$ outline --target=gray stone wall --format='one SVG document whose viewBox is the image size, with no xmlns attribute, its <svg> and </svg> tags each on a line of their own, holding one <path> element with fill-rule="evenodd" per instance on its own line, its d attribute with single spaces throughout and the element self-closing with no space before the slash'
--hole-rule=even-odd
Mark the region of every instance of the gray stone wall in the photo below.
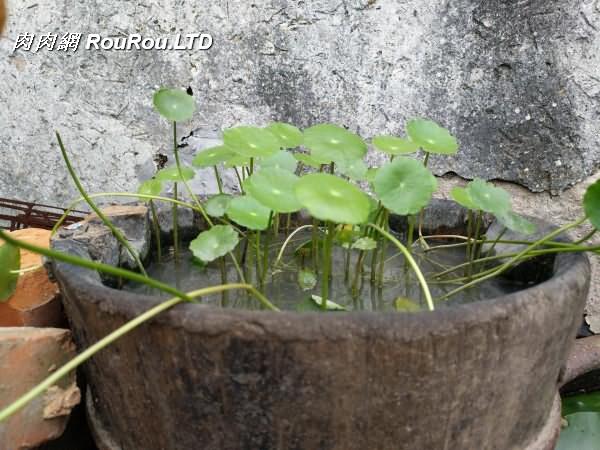
<svg viewBox="0 0 600 450">
<path fill-rule="evenodd" d="M 6 33 L 0 40 L 0 155 L 3 161 L 0 179 L 0 196 L 60 204 L 68 203 L 76 194 L 61 161 L 53 133 L 60 130 L 79 174 L 90 191 L 131 190 L 154 172 L 157 154 L 170 155 L 168 125 L 152 111 L 151 94 L 160 85 L 192 87 L 200 109 L 193 121 L 179 126 L 187 161 L 201 147 L 215 143 L 221 129 L 237 124 L 261 124 L 273 120 L 289 121 L 301 126 L 326 121 L 342 124 L 368 138 L 379 133 L 402 133 L 404 121 L 414 116 L 428 116 L 446 125 L 457 135 L 462 145 L 458 158 L 434 158 L 432 163 L 437 175 L 447 174 L 442 184 L 455 182 L 451 174 L 512 182 L 518 209 L 565 221 L 579 214 L 578 201 L 584 187 L 596 178 L 600 162 L 598 97 L 600 93 L 600 6 L 596 0 L 454 0 L 297 0 L 217 1 L 145 0 L 139 2 L 66 0 L 43 2 L 9 0 L 10 16 Z M 72 32 L 93 33 L 114 37 L 136 33 L 151 37 L 197 32 L 211 33 L 214 43 L 210 50 L 145 50 L 12 51 L 18 34 L 27 32 L 39 34 Z M 202 174 L 194 181 L 197 190 L 215 190 L 212 180 Z M 592 297 L 600 303 L 597 287 Z"/>
</svg>

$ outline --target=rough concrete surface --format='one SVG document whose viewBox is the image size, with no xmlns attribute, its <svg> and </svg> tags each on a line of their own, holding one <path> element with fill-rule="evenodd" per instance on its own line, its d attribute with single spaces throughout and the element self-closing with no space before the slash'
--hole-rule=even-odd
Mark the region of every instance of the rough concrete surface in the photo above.
<svg viewBox="0 0 600 450">
<path fill-rule="evenodd" d="M 91 191 L 131 190 L 154 173 L 157 154 L 166 155 L 172 163 L 169 126 L 152 110 L 151 95 L 159 85 L 192 87 L 200 109 L 193 120 L 179 126 L 184 161 L 188 161 L 199 148 L 218 142 L 220 129 L 237 124 L 263 124 L 271 120 L 289 121 L 301 126 L 326 121 L 343 124 L 369 138 L 380 133 L 402 133 L 404 121 L 415 116 L 429 116 L 450 128 L 458 137 L 462 146 L 458 158 L 437 158 L 431 162 L 438 175 L 452 172 L 465 178 L 480 177 L 517 183 L 527 188 L 509 187 L 520 195 L 517 203 L 523 210 L 541 213 L 552 210 L 554 221 L 573 218 L 586 180 L 593 179 L 600 163 L 599 78 L 595 75 L 600 65 L 600 6 L 596 0 L 458 1 L 417 0 L 281 0 L 190 2 L 179 0 L 144 0 L 135 2 L 64 0 L 49 3 L 10 0 L 8 28 L 0 41 L 0 118 L 1 196 L 63 204 L 77 196 L 58 153 L 53 131 L 60 130 L 82 181 Z M 214 43 L 210 50 L 134 50 L 12 51 L 18 34 L 27 32 L 39 34 L 81 32 L 83 44 L 89 32 L 114 37 L 136 33 L 151 37 L 197 32 L 211 33 Z M 193 188 L 202 193 L 216 190 L 210 170 L 198 174 Z M 226 184 L 231 186 L 234 180 L 229 173 Z"/>
</svg>

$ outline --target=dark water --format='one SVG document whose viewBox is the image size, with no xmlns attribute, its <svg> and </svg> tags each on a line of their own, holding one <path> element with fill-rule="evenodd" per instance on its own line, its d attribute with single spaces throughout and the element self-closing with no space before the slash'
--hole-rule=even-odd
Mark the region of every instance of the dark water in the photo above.
<svg viewBox="0 0 600 450">
<path fill-rule="evenodd" d="M 372 310 L 389 311 L 396 310 L 396 299 L 402 298 L 410 301 L 400 301 L 403 309 L 427 309 L 426 301 L 411 269 L 405 269 L 404 257 L 390 243 L 386 248 L 386 260 L 382 284 L 377 281 L 379 270 L 375 270 L 375 281 L 371 283 L 372 251 L 364 252 L 362 276 L 356 278 L 356 270 L 360 252 L 356 250 L 348 251 L 338 246 L 333 249 L 333 275 L 330 282 L 329 299 L 349 310 Z M 321 295 L 321 266 L 317 263 L 316 284 L 313 288 L 301 287 L 298 280 L 298 272 L 302 267 L 312 271 L 312 258 L 309 254 L 302 257 L 299 248 L 310 240 L 310 235 L 297 236 L 288 246 L 275 270 L 270 270 L 260 291 L 273 303 L 281 309 L 297 311 L 299 303 L 306 302 L 312 294 Z M 185 245 L 177 264 L 171 249 L 161 262 L 150 265 L 147 270 L 152 277 L 172 285 L 185 292 L 213 285 L 223 284 L 221 264 L 217 261 L 204 266 L 197 263 Z M 436 250 L 424 253 L 416 243 L 413 249 L 414 256 L 426 277 L 433 297 L 438 297 L 461 285 L 456 283 L 440 285 L 433 280 L 432 275 L 465 261 L 465 247 Z M 457 304 L 489 299 L 522 289 L 528 285 L 501 278 L 496 278 L 481 283 L 450 298 L 436 303 L 436 308 Z M 229 307 L 260 309 L 259 303 L 244 291 L 230 291 L 224 296 L 217 294 L 202 298 L 202 302 Z M 246 256 L 246 279 L 256 286 L 260 286 L 256 276 L 256 259 L 253 251 L 249 250 Z M 160 296 L 167 299 L 168 295 L 144 286 L 129 283 L 122 287 L 129 291 Z M 239 276 L 228 256 L 225 264 L 226 282 L 239 282 Z M 270 244 L 270 260 L 271 268 L 281 247 L 282 241 Z M 462 277 L 465 272 L 461 269 L 454 274 Z M 347 278 L 345 272 L 346 264 L 350 268 Z M 305 253 L 309 252 L 309 245 L 304 245 Z"/>
</svg>

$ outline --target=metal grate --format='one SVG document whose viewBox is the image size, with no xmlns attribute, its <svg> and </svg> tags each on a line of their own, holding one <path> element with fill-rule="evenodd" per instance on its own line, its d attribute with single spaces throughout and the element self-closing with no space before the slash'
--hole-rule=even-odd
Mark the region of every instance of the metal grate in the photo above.
<svg viewBox="0 0 600 450">
<path fill-rule="evenodd" d="M 36 227 L 34 228 L 51 229 L 67 210 L 63 208 L 40 204 L 26 202 L 10 199 L 0 198 L 0 228 L 12 231 L 20 229 Z M 88 213 L 84 211 L 72 210 L 63 223 L 66 225 L 81 221 Z"/>
</svg>

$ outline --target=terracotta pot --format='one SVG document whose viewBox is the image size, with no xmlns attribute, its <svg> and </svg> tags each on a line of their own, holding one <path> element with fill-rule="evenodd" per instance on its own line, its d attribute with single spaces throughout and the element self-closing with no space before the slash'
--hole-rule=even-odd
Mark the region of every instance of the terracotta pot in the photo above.
<svg viewBox="0 0 600 450">
<path fill-rule="evenodd" d="M 90 414 L 100 448 L 129 450 L 178 449 L 299 449 L 381 450 L 400 449 L 488 449 L 517 450 L 552 449 L 559 432 L 560 412 L 557 393 L 567 357 L 582 316 L 591 274 L 586 256 L 562 254 L 556 257 L 553 276 L 540 284 L 509 295 L 465 305 L 412 314 L 361 312 L 326 314 L 297 314 L 218 309 L 197 304 L 179 305 L 102 351 L 84 366 L 91 390 Z M 64 296 L 65 306 L 78 346 L 85 348 L 157 303 L 158 299 L 120 291 L 103 286 L 97 273 L 60 263 L 53 268 Z M 432 215 L 454 221 L 445 228 L 464 226 L 464 218 L 448 203 L 438 203 Z M 54 247 L 85 256 L 91 251 L 86 245 L 67 238 L 56 241 Z"/>
</svg>

